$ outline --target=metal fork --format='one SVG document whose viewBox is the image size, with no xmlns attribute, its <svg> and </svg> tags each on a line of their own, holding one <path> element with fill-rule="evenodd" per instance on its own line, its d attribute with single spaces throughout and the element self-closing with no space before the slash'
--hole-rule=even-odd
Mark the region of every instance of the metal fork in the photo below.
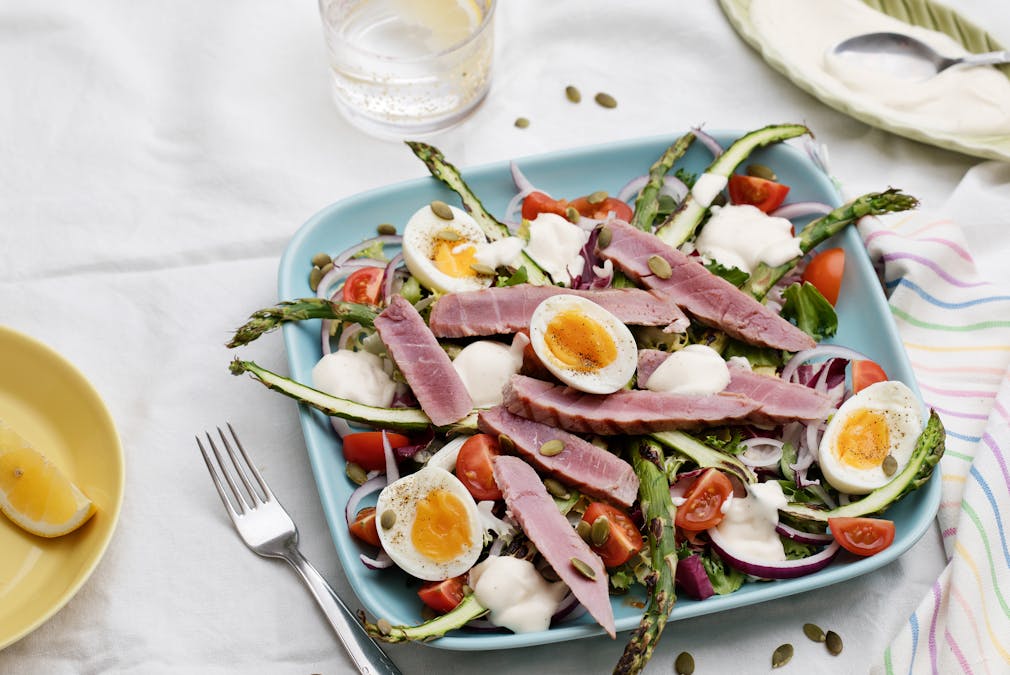
<svg viewBox="0 0 1010 675">
<path fill-rule="evenodd" d="M 400 670 L 367 634 L 355 617 L 324 578 L 306 559 L 298 548 L 298 530 L 288 513 L 277 500 L 244 449 L 233 427 L 228 423 L 228 428 L 239 452 L 236 453 L 224 432 L 217 429 L 231 465 L 230 471 L 210 433 L 205 435 L 216 462 L 212 459 L 198 436 L 196 440 L 221 499 L 242 540 L 254 552 L 262 556 L 283 559 L 295 569 L 309 588 L 360 673 L 370 675 L 400 675 Z M 245 489 L 241 490 L 232 477 L 232 472 L 237 475 Z M 232 499 L 228 494 L 222 481 L 222 477 L 230 489 Z M 250 483 L 249 474 L 254 479 L 259 491 Z"/>
</svg>

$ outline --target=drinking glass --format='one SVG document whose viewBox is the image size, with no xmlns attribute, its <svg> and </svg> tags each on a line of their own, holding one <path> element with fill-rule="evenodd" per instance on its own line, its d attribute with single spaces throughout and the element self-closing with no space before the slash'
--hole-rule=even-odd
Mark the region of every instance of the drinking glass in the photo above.
<svg viewBox="0 0 1010 675">
<path fill-rule="evenodd" d="M 490 84 L 493 49 L 493 23 L 496 0 L 318 0 L 329 61 L 333 98 L 338 108 L 353 125 L 373 135 L 394 138 L 431 134 L 456 124 L 472 112 L 486 96 Z"/>
</svg>

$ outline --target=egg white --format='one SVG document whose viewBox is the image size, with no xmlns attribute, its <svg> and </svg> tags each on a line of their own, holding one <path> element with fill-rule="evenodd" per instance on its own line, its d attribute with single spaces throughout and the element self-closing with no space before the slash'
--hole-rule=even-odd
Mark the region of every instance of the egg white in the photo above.
<svg viewBox="0 0 1010 675">
<path fill-rule="evenodd" d="M 857 495 L 866 494 L 886 484 L 905 468 L 909 461 L 924 424 L 921 408 L 912 391 L 903 383 L 896 381 L 886 381 L 873 384 L 845 401 L 829 422 L 820 444 L 818 461 L 823 475 L 830 485 L 844 493 Z M 885 418 L 889 437 L 889 452 L 897 462 L 897 470 L 889 477 L 879 465 L 861 469 L 843 462 L 839 457 L 838 438 L 855 413 L 860 410 L 869 410 L 877 412 Z"/>
<path fill-rule="evenodd" d="M 530 323 L 530 341 L 535 352 L 546 368 L 560 380 L 571 387 L 588 393 L 601 394 L 612 393 L 624 387 L 631 379 L 637 367 L 637 345 L 628 327 L 609 311 L 587 299 L 579 296 L 562 294 L 550 297 L 541 302 L 533 313 Z M 588 371 L 571 367 L 558 359 L 552 352 L 545 340 L 548 326 L 557 315 L 569 311 L 574 312 L 603 327 L 613 340 L 617 351 L 615 359 L 607 365 Z"/>
<path fill-rule="evenodd" d="M 434 466 L 426 467 L 417 472 L 402 477 L 384 488 L 380 493 L 376 503 L 377 529 L 382 547 L 397 566 L 413 576 L 425 580 L 442 580 L 457 576 L 467 571 L 476 563 L 483 547 L 483 537 L 477 505 L 465 487 L 454 475 L 443 469 Z M 471 544 L 452 560 L 440 562 L 427 557 L 414 546 L 411 535 L 417 515 L 417 504 L 435 490 L 443 490 L 455 496 L 463 504 L 466 514 L 465 522 L 457 524 L 466 529 Z M 393 526 L 387 529 L 381 526 L 381 517 L 389 509 L 397 516 Z"/>
<path fill-rule="evenodd" d="M 419 283 L 432 290 L 445 293 L 480 289 L 491 285 L 494 275 L 483 275 L 456 277 L 439 270 L 433 260 L 440 233 L 450 230 L 460 238 L 453 247 L 470 245 L 478 249 L 487 245 L 487 239 L 480 227 L 472 217 L 463 210 L 449 206 L 454 216 L 452 220 L 443 220 L 432 211 L 428 204 L 416 211 L 404 228 L 402 250 L 406 266 Z"/>
</svg>

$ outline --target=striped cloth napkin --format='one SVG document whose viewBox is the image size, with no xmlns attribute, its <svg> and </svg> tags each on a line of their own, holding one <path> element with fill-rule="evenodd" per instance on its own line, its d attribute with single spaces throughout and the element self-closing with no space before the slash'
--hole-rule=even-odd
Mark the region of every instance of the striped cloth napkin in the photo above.
<svg viewBox="0 0 1010 675">
<path fill-rule="evenodd" d="M 872 669 L 872 673 L 972 673 L 987 674 L 1010 673 L 1010 420 L 1010 290 L 983 281 L 967 248 L 963 231 L 954 221 L 919 212 L 910 215 L 900 214 L 885 221 L 865 218 L 858 227 L 872 259 L 883 268 L 885 291 L 925 402 L 938 412 L 947 430 L 947 450 L 939 465 L 942 481 L 942 494 L 938 517 L 949 564 Z M 1004 240 L 991 242 L 1010 253 L 1010 206 L 1004 205 L 1000 212 L 991 214 L 992 220 L 1003 219 Z"/>
</svg>

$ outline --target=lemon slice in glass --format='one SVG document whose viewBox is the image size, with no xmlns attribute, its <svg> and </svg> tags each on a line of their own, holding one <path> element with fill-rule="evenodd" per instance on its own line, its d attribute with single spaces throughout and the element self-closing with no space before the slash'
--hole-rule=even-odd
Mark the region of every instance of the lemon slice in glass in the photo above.
<svg viewBox="0 0 1010 675">
<path fill-rule="evenodd" d="M 0 511 L 16 524 L 27 531 L 43 537 L 56 537 L 69 533 L 83 525 L 95 512 L 95 507 L 91 500 L 50 461 L 36 450 L 10 427 L 0 422 Z"/>
</svg>

